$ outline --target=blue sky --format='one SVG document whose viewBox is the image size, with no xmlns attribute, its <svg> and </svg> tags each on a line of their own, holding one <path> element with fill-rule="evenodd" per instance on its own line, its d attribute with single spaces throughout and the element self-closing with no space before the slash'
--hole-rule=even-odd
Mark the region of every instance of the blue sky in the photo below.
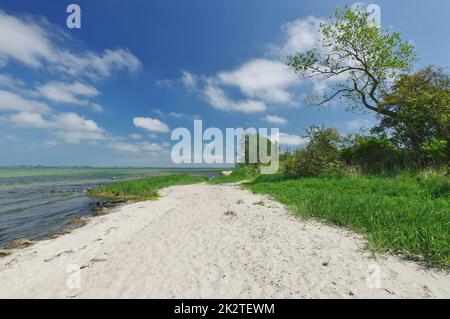
<svg viewBox="0 0 450 319">
<path fill-rule="evenodd" d="M 315 27 L 320 20 L 331 16 L 338 5 L 353 4 L 353 1 L 245 0 L 235 1 L 204 0 L 174 1 L 114 0 L 94 1 L 50 1 L 1 0 L 0 9 L 0 165 L 170 166 L 170 131 L 177 127 L 192 128 L 194 118 L 202 118 L 204 127 L 280 127 L 283 144 L 292 147 L 302 146 L 304 130 L 312 124 L 333 126 L 345 133 L 355 132 L 375 121 L 370 114 L 346 112 L 344 106 L 331 104 L 328 108 L 319 110 L 305 105 L 303 97 L 321 86 L 301 82 L 284 66 L 285 54 L 306 47 L 315 36 Z M 417 67 L 432 64 L 450 66 L 450 32 L 450 1 L 396 1 L 375 1 L 381 8 L 382 25 L 401 33 L 404 39 L 413 42 L 420 57 Z M 73 2 L 81 6 L 82 29 L 67 29 L 66 24 L 66 6 Z"/>
</svg>

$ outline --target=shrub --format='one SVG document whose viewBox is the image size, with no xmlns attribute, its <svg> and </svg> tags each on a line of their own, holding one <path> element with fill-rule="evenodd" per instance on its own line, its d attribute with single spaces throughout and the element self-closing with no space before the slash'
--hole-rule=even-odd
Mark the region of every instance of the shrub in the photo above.
<svg viewBox="0 0 450 319">
<path fill-rule="evenodd" d="M 422 143 L 421 148 L 422 152 L 426 158 L 432 165 L 437 166 L 447 163 L 446 162 L 449 157 L 448 154 L 449 153 L 448 142 L 442 139 L 431 139 L 433 140 Z"/>
<path fill-rule="evenodd" d="M 313 126 L 307 130 L 307 135 L 310 141 L 308 145 L 305 149 L 299 150 L 290 156 L 286 157 L 282 162 L 282 166 L 285 174 L 291 176 L 317 176 L 326 173 L 340 171 L 343 166 L 340 157 L 340 152 L 337 145 L 341 139 L 339 132 L 335 129 Z"/>
<path fill-rule="evenodd" d="M 346 165 L 357 166 L 364 171 L 371 172 L 376 172 L 384 170 L 391 170 L 394 168 L 400 168 L 405 166 L 402 153 L 397 149 L 393 143 L 388 140 L 385 136 L 378 138 L 374 136 L 356 136 L 349 147 L 342 149 L 342 157 Z"/>
</svg>

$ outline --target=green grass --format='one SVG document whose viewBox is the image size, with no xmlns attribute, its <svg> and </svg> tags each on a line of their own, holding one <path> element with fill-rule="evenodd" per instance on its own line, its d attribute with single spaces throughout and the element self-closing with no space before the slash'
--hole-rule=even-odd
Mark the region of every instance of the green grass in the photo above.
<svg viewBox="0 0 450 319">
<path fill-rule="evenodd" d="M 422 262 L 427 265 L 442 268 L 449 268 L 450 258 L 450 185 L 447 178 L 436 175 L 419 174 L 415 176 L 381 177 L 372 176 L 321 178 L 286 179 L 278 175 L 270 176 L 261 176 L 244 186 L 255 192 L 271 195 L 274 199 L 289 206 L 295 214 L 304 218 L 313 218 L 350 229 L 364 235 L 368 241 L 370 250 L 399 254 L 413 260 Z"/>
<path fill-rule="evenodd" d="M 110 184 L 102 188 L 89 190 L 89 195 L 95 197 L 124 201 L 136 201 L 158 199 L 158 190 L 167 187 L 175 185 L 183 185 L 199 183 L 207 181 L 205 177 L 194 176 L 186 174 L 180 174 L 178 175 L 156 176 L 133 180 L 126 181 Z"/>
<path fill-rule="evenodd" d="M 216 177 L 209 181 L 210 184 L 218 184 L 231 183 L 235 183 L 247 180 L 251 180 L 257 177 L 258 173 L 256 169 L 250 166 L 242 166 L 234 169 L 230 176 L 220 176 Z"/>
</svg>

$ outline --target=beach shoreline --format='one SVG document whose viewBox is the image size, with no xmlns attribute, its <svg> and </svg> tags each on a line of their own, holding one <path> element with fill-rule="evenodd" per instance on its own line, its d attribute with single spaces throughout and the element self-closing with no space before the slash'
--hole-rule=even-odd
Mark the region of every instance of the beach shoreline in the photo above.
<svg viewBox="0 0 450 319">
<path fill-rule="evenodd" d="M 303 221 L 293 216 L 280 204 L 260 195 L 253 194 L 235 185 L 219 185 L 198 184 L 171 187 L 161 190 L 159 200 L 133 203 L 114 208 L 107 214 L 91 218 L 86 225 L 60 237 L 37 242 L 0 259 L 0 298 L 446 298 L 450 297 L 450 277 L 444 272 L 425 268 L 419 264 L 391 256 L 374 256 L 364 248 L 366 242 L 360 236 L 346 230 L 312 221 Z"/>
</svg>

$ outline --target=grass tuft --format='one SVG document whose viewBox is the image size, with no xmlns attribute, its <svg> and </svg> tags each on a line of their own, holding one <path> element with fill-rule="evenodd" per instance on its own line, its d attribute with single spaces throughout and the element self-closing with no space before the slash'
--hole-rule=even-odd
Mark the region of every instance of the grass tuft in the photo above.
<svg viewBox="0 0 450 319">
<path fill-rule="evenodd" d="M 179 175 L 156 176 L 139 179 L 120 182 L 108 185 L 102 188 L 93 189 L 88 192 L 90 196 L 101 198 L 124 201 L 133 201 L 152 200 L 158 198 L 158 190 L 164 188 L 175 185 L 184 185 L 205 182 L 206 178 L 198 176 L 194 176 L 186 174 L 181 174 Z"/>
</svg>

